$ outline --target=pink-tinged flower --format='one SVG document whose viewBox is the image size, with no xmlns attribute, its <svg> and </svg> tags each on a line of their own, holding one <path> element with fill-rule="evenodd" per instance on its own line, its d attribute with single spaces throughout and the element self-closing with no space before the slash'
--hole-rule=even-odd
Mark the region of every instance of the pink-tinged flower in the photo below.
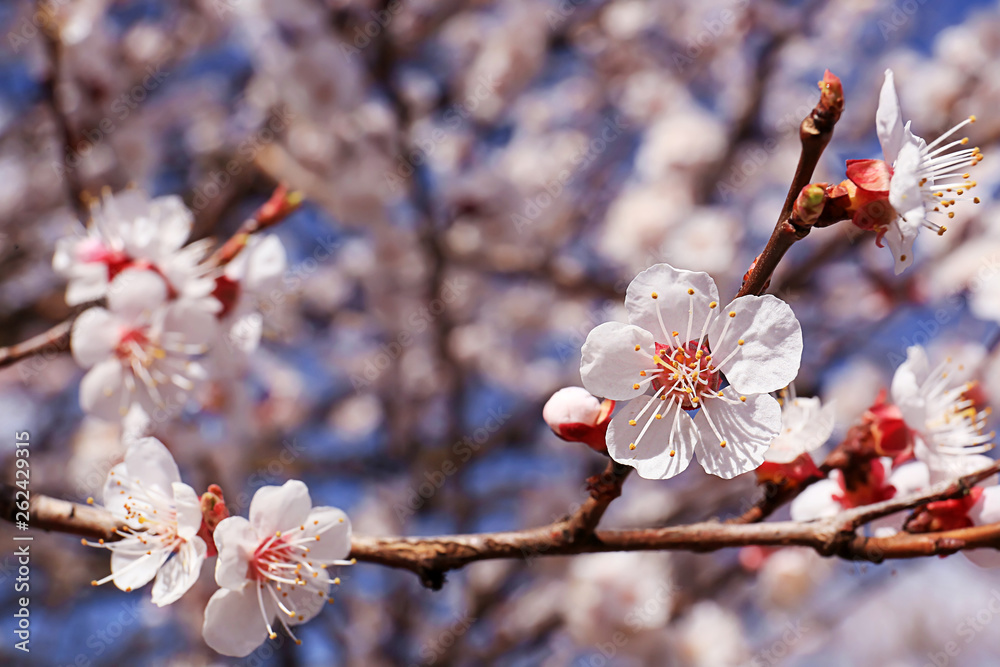
<svg viewBox="0 0 1000 667">
<path fill-rule="evenodd" d="M 202 513 L 198 496 L 191 487 L 181 482 L 177 466 L 166 447 L 155 438 L 143 438 L 130 445 L 125 454 L 125 460 L 110 471 L 104 489 L 103 504 L 126 528 L 118 532 L 122 539 L 114 542 L 101 541 L 94 543 L 84 540 L 84 544 L 106 548 L 112 552 L 111 575 L 92 584 L 97 586 L 112 580 L 118 588 L 128 591 L 141 587 L 153 580 L 152 601 L 161 607 L 179 599 L 196 582 L 207 553 L 207 545 L 198 535 L 202 522 Z"/>
<path fill-rule="evenodd" d="M 59 239 L 53 259 L 54 270 L 69 279 L 65 299 L 70 306 L 104 298 L 110 284 L 120 272 L 130 268 L 147 269 L 159 273 L 166 282 L 171 295 L 206 296 L 211 290 L 212 284 L 202 263 L 209 249 L 209 241 L 199 242 L 183 247 L 191 231 L 193 215 L 175 195 L 150 200 L 146 194 L 137 190 L 126 190 L 114 195 L 105 191 L 100 202 L 93 205 L 85 236 Z"/>
<path fill-rule="evenodd" d="M 893 459 L 895 466 L 911 458 L 913 454 L 914 437 L 911 429 L 907 426 L 899 407 L 886 401 L 886 392 L 884 388 L 879 393 L 874 404 L 867 409 L 862 418 L 862 423 L 868 428 L 874 452 L 880 456 L 887 456 Z"/>
<path fill-rule="evenodd" d="M 943 143 L 960 129 L 976 120 L 973 115 L 946 132 L 929 144 L 911 132 L 909 121 L 904 124 L 891 70 L 886 70 L 876 117 L 876 129 L 886 160 L 848 160 L 847 177 L 860 190 L 851 199 L 856 224 L 865 229 L 872 229 L 878 233 L 878 245 L 884 237 L 895 257 L 895 272 L 899 274 L 912 263 L 912 246 L 922 226 L 941 234 L 946 228 L 933 220 L 954 217 L 954 213 L 943 211 L 964 198 L 979 202 L 970 192 L 976 185 L 967 171 L 983 158 L 978 148 L 967 148 L 968 137 Z M 894 216 L 883 207 L 872 206 L 873 201 L 888 202 Z"/>
<path fill-rule="evenodd" d="M 783 402 L 781 416 L 782 420 L 781 431 L 774 439 L 765 454 L 766 461 L 782 464 L 790 463 L 803 454 L 811 452 L 825 444 L 832 433 L 834 426 L 833 404 L 822 406 L 819 398 L 798 398 L 793 396 Z"/>
<path fill-rule="evenodd" d="M 264 486 L 256 492 L 251 502 L 248 520 L 241 517 L 229 517 L 217 525 L 214 536 L 218 551 L 216 581 L 221 588 L 211 598 L 205 611 L 203 634 L 207 644 L 222 655 L 245 657 L 267 638 L 277 638 L 273 628 L 276 618 L 298 644 L 291 627 L 305 622 L 316 616 L 328 600 L 331 583 L 338 584 L 340 579 L 330 579 L 327 566 L 352 564 L 346 558 L 351 550 L 351 525 L 345 514 L 335 507 L 313 507 L 306 484 L 291 479 L 282 486 Z"/>
<path fill-rule="evenodd" d="M 606 435 L 615 402 L 611 400 L 601 401 L 581 387 L 567 387 L 556 391 L 543 407 L 543 418 L 555 434 L 563 440 L 574 442 L 582 442 L 599 452 L 607 452 Z"/>
<path fill-rule="evenodd" d="M 581 375 L 588 392 L 614 400 L 631 400 L 612 421 L 607 436 L 608 452 L 615 461 L 635 467 L 642 478 L 667 479 L 683 472 L 696 452 L 704 470 L 727 479 L 756 468 L 763 462 L 766 450 L 781 428 L 781 408 L 769 393 L 787 386 L 798 372 L 802 349 L 801 327 L 789 306 L 774 296 L 743 296 L 720 308 L 716 285 L 708 274 L 679 270 L 661 263 L 639 274 L 628 287 L 625 304 L 630 324 L 604 323 L 591 331 L 582 349 Z"/>
<path fill-rule="evenodd" d="M 796 497 L 791 506 L 791 518 L 797 521 L 807 521 L 834 516 L 844 510 L 879 502 L 898 496 L 903 496 L 928 489 L 930 485 L 928 466 L 921 462 L 910 462 L 893 469 L 889 458 L 872 459 L 852 471 L 850 480 L 846 479 L 843 472 L 835 469 L 830 472 L 829 478 L 815 482 Z M 898 514 L 872 522 L 876 533 L 882 535 L 899 531 L 906 517 Z"/>
<path fill-rule="evenodd" d="M 974 383 L 961 381 L 961 376 L 965 370 L 964 366 L 953 364 L 950 357 L 931 370 L 926 353 L 920 345 L 907 348 L 907 359 L 896 369 L 891 386 L 892 397 L 908 426 L 926 446 L 924 458 L 930 455 L 953 458 L 981 454 L 992 449 L 993 432 L 984 433 L 990 408 L 980 409 L 968 393 L 976 387 Z"/>
<path fill-rule="evenodd" d="M 206 375 L 195 357 L 204 353 L 217 325 L 209 299 L 180 299 L 168 302 L 167 285 L 157 272 L 129 268 L 117 276 L 109 288 L 108 308 L 94 307 L 83 312 L 73 324 L 70 343 L 74 358 L 82 367 L 90 369 L 81 381 L 80 402 L 84 411 L 106 420 L 118 420 L 127 415 L 132 405 L 139 405 L 150 417 L 160 411 L 175 411 L 181 408 L 188 394 Z"/>
<path fill-rule="evenodd" d="M 273 235 L 249 237 L 245 246 L 226 266 L 222 274 L 216 277 L 212 294 L 222 306 L 217 314 L 226 346 L 218 345 L 214 348 L 223 356 L 231 351 L 250 353 L 259 346 L 263 330 L 263 317 L 259 311 L 260 306 L 269 299 L 273 300 L 281 296 L 282 279 L 288 267 L 286 251 L 279 238 Z"/>
</svg>

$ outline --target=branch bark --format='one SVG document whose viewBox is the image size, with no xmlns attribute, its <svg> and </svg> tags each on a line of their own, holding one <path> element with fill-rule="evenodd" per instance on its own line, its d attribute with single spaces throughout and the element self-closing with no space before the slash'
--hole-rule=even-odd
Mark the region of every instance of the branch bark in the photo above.
<svg viewBox="0 0 1000 667">
<path fill-rule="evenodd" d="M 436 589 L 442 588 L 446 572 L 478 561 L 507 558 L 530 560 L 536 557 L 617 551 L 643 551 L 666 550 L 704 552 L 740 546 L 808 546 L 824 556 L 879 562 L 887 559 L 947 555 L 964 549 L 1000 548 L 1000 524 L 923 534 L 900 533 L 886 538 L 869 538 L 857 534 L 857 529 L 873 520 L 931 502 L 963 496 L 978 482 L 1000 471 L 1000 461 L 982 470 L 936 486 L 928 491 L 844 511 L 833 517 L 810 522 L 789 521 L 749 524 L 728 524 L 710 521 L 671 527 L 628 530 L 592 531 L 603 512 L 625 475 L 616 475 L 609 488 L 595 483 L 590 500 L 571 518 L 538 528 L 506 532 L 425 537 L 353 537 L 351 556 L 359 561 L 416 572 L 425 586 Z M 119 526 L 111 514 L 102 509 L 37 495 L 31 498 L 28 523 L 34 527 L 114 541 Z M 5 485 L 0 493 L 0 517 L 15 521 L 15 488 Z"/>
<path fill-rule="evenodd" d="M 796 223 L 792 215 L 794 203 L 802 188 L 809 184 L 818 161 L 832 137 L 834 127 L 840 116 L 844 103 L 839 80 L 828 72 L 821 84 L 821 100 L 800 125 L 800 140 L 802 146 L 799 161 L 782 210 L 770 239 L 755 263 L 737 296 L 758 295 L 764 291 L 770 278 L 781 259 L 790 247 L 809 233 L 811 226 Z"/>
</svg>

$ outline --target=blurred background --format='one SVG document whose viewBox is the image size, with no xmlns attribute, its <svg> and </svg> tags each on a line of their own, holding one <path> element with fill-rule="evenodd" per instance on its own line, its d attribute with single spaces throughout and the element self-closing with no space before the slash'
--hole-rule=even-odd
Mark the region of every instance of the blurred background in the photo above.
<svg viewBox="0 0 1000 667">
<path fill-rule="evenodd" d="M 827 67 L 843 80 L 847 107 L 814 179 L 838 183 L 845 158 L 881 157 L 873 119 L 885 67 L 894 68 L 903 110 L 917 134 L 931 138 L 972 112 L 979 115 L 970 135 L 988 157 L 977 169 L 983 205 L 958 207 L 945 237 L 921 236 L 913 269 L 894 277 L 890 252 L 844 224 L 814 232 L 788 254 L 769 288 L 791 304 L 804 328 L 805 350 L 797 393 L 836 402 L 838 437 L 861 415 L 915 342 L 980 355 L 986 391 L 1000 392 L 992 351 L 998 326 L 972 317 L 967 302 L 1000 268 L 995 142 L 1000 136 L 1000 6 L 992 2 L 667 0 L 133 0 L 4 0 L 0 13 L 0 346 L 23 340 L 70 316 L 62 282 L 50 268 L 54 245 L 85 216 L 74 194 L 136 185 L 154 195 L 179 194 L 196 214 L 194 238 L 227 238 L 281 181 L 307 194 L 306 205 L 274 230 L 290 252 L 285 294 L 263 304 L 267 339 L 248 364 L 221 378 L 176 420 L 156 427 L 196 491 L 219 482 L 233 511 L 245 513 L 255 489 L 296 477 L 308 482 L 315 503 L 343 507 L 359 534 L 408 536 L 538 526 L 572 512 L 606 461 L 583 445 L 559 441 L 541 421 L 541 405 L 559 387 L 579 384 L 579 348 L 593 325 L 623 316 L 624 288 L 637 272 L 658 261 L 711 273 L 727 301 L 772 229 L 798 158 L 798 124 L 818 100 L 817 82 Z M 734 665 L 994 665 L 1000 648 L 1000 572 L 977 569 L 960 556 L 870 566 L 823 559 L 808 551 L 746 549 L 707 554 L 615 554 L 481 563 L 450 574 L 442 592 L 426 591 L 412 574 L 363 564 L 344 570 L 337 602 L 301 629 L 302 647 L 280 638 L 241 661 L 216 656 L 201 640 L 202 612 L 214 588 L 211 563 L 192 592 L 167 609 L 151 605 L 148 594 L 88 585 L 109 570 L 109 555 L 55 534 L 37 537 L 32 547 L 32 653 L 14 652 L 13 619 L 3 613 L 0 661 L 36 665 L 651 665 L 715 667 Z M 3 477 L 13 479 L 13 432 L 28 430 L 32 441 L 32 491 L 80 501 L 94 494 L 122 453 L 119 426 L 84 417 L 77 404 L 81 371 L 68 354 L 51 354 L 0 371 L 0 427 Z M 736 515 L 757 497 L 752 474 L 724 482 L 693 466 L 669 483 L 630 478 L 603 526 L 656 526 Z M 16 566 L 12 545 L 0 550 L 0 606 L 12 609 Z M 13 545 L 4 523 L 0 544 Z"/>
</svg>

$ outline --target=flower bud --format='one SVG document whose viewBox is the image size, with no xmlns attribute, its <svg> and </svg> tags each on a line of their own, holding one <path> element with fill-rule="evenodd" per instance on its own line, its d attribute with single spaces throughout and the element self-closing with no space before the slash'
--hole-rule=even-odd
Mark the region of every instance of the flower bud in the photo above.
<svg viewBox="0 0 1000 667">
<path fill-rule="evenodd" d="M 827 183 L 814 183 L 803 187 L 794 203 L 793 210 L 795 217 L 800 224 L 810 226 L 818 220 L 823 210 L 826 199 L 826 193 Z"/>
<path fill-rule="evenodd" d="M 795 483 L 799 484 L 813 477 L 820 478 L 824 477 L 823 473 L 819 470 L 809 452 L 804 452 L 790 462 L 782 463 L 771 461 L 765 461 L 755 471 L 758 484 L 773 484 L 780 487 L 788 483 Z"/>
<path fill-rule="evenodd" d="M 615 402 L 611 400 L 601 401 L 581 387 L 566 387 L 554 393 L 543 408 L 543 418 L 555 434 L 563 440 L 575 442 L 583 442 L 599 453 L 607 453 L 606 436 Z"/>
<path fill-rule="evenodd" d="M 224 500 L 222 490 L 217 484 L 210 484 L 208 489 L 201 497 L 200 502 L 203 518 L 198 534 L 205 542 L 208 548 L 207 557 L 218 555 L 214 539 L 214 530 L 221 521 L 229 517 L 229 513 Z"/>
</svg>

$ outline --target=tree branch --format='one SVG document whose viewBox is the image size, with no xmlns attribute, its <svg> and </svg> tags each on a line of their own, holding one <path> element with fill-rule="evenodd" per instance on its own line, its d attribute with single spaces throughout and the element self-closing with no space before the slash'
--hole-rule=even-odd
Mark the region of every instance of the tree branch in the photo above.
<svg viewBox="0 0 1000 667">
<path fill-rule="evenodd" d="M 792 215 L 794 202 L 803 188 L 810 183 L 815 168 L 833 133 L 834 127 L 843 109 L 844 102 L 839 80 L 828 71 L 820 85 L 822 91 L 820 101 L 800 125 L 800 140 L 802 145 L 799 161 L 782 210 L 770 239 L 755 263 L 737 296 L 758 295 L 763 292 L 773 272 L 784 255 L 791 246 L 809 233 L 811 226 L 797 224 Z"/>
<path fill-rule="evenodd" d="M 20 343 L 5 347 L 0 347 L 0 368 L 4 368 L 22 359 L 39 354 L 51 349 L 58 353 L 62 353 L 69 349 L 70 333 L 75 316 L 73 316 L 46 331 Z"/>
<path fill-rule="evenodd" d="M 803 546 L 812 548 L 822 555 L 876 562 L 891 558 L 909 558 L 950 554 L 963 549 L 1000 547 L 1000 524 L 933 533 L 902 533 L 886 538 L 870 538 L 857 535 L 856 530 L 870 521 L 931 502 L 963 496 L 978 482 L 1000 471 L 1000 461 L 982 470 L 936 486 L 927 491 L 844 511 L 833 517 L 810 522 L 789 521 L 749 524 L 728 524 L 712 521 L 662 528 L 589 532 L 620 488 L 625 476 L 612 469 L 613 480 L 606 485 L 594 484 L 591 497 L 573 517 L 538 528 L 506 532 L 428 537 L 375 537 L 353 536 L 351 556 L 360 561 L 413 571 L 428 588 L 440 589 L 446 572 L 477 561 L 509 558 L 530 560 L 536 557 L 617 551 L 643 551 L 666 550 L 702 552 L 741 546 Z M 29 524 L 35 527 L 108 540 L 116 540 L 117 521 L 105 510 L 37 495 L 30 501 Z M 0 494 L 0 516 L 14 522 L 16 487 L 4 485 Z"/>
</svg>

